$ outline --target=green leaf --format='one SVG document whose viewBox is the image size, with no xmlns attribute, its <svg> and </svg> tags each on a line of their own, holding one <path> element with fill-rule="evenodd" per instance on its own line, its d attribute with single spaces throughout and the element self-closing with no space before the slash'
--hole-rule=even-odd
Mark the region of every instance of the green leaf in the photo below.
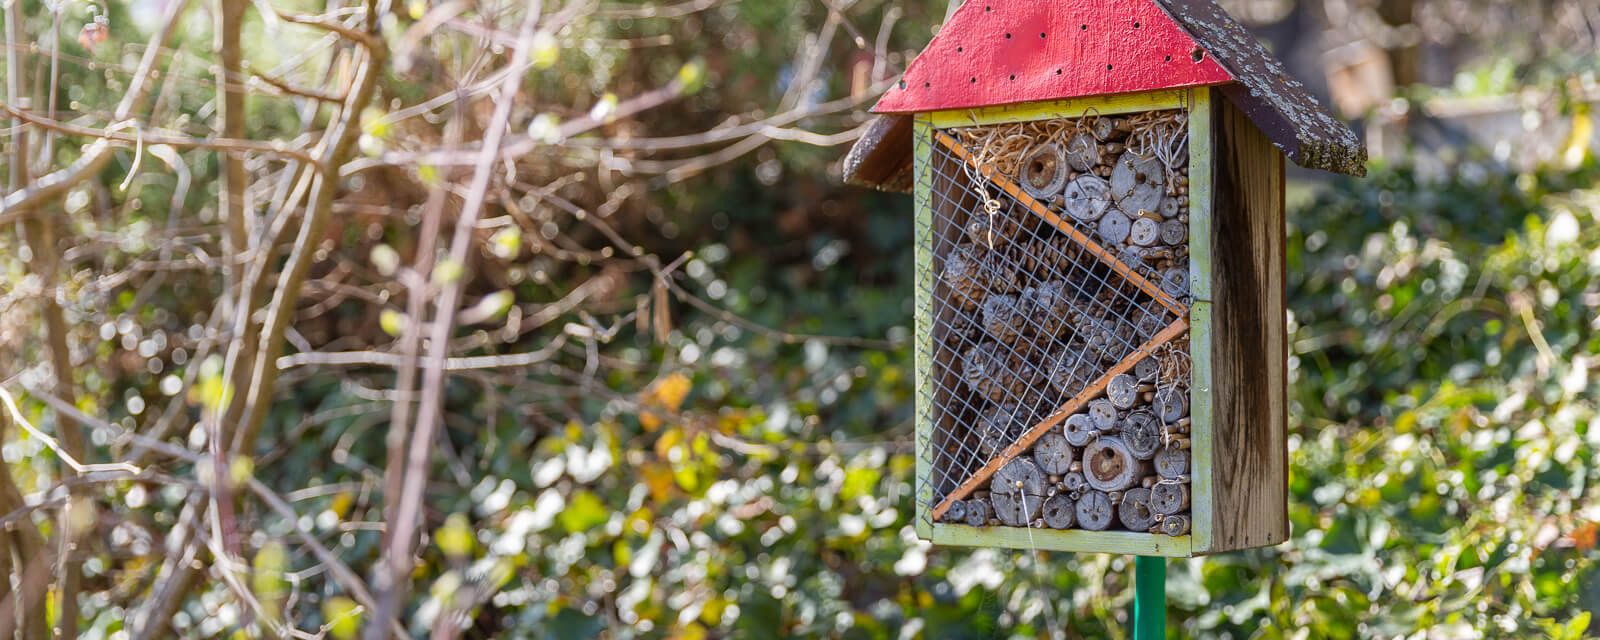
<svg viewBox="0 0 1600 640">
<path fill-rule="evenodd" d="M 585 490 L 575 494 L 559 517 L 560 522 L 565 530 L 570 533 L 584 532 L 605 522 L 610 516 L 610 511 L 599 497 L 592 492 Z"/>
</svg>

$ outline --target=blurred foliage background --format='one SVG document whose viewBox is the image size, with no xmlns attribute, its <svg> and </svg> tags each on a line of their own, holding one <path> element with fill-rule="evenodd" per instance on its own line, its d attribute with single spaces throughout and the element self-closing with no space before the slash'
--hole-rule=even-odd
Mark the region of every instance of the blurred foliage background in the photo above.
<svg viewBox="0 0 1600 640">
<path fill-rule="evenodd" d="M 489 321 L 455 331 L 470 356 L 526 352 L 557 339 L 611 331 L 603 346 L 562 350 L 559 365 L 450 375 L 421 518 L 422 543 L 401 618 L 418 636 L 447 627 L 464 637 L 573 638 L 841 637 L 874 638 L 1126 637 L 1130 558 L 930 547 L 912 533 L 911 199 L 842 186 L 837 164 L 881 81 L 892 78 L 944 17 L 945 2 L 572 2 L 588 11 L 533 49 L 546 58 L 520 82 L 536 105 L 513 111 L 513 130 L 536 145 L 517 161 L 525 179 L 592 212 L 613 203 L 608 224 L 672 271 L 671 292 L 632 264 L 589 318 L 572 309 L 532 332 L 507 328 L 507 306 L 537 313 L 605 271 L 580 254 L 607 243 L 580 215 L 537 201 L 530 218 L 488 238 L 465 285 L 470 302 L 510 292 Z M 1241 0 L 1222 3 L 1252 24 L 1302 76 L 1377 136 L 1371 177 L 1357 181 L 1294 174 L 1288 242 L 1291 320 L 1291 541 L 1279 547 L 1170 564 L 1170 626 L 1179 638 L 1585 638 L 1600 597 L 1595 546 L 1600 534 L 1600 266 L 1600 174 L 1590 120 L 1600 14 L 1590 2 L 1455 0 Z M 35 388 L 48 380 L 37 299 L 54 295 L 69 319 L 77 409 L 90 416 L 91 461 L 120 461 L 133 449 L 118 430 L 146 432 L 175 420 L 170 443 L 206 453 L 206 412 L 232 397 L 217 359 L 196 357 L 220 294 L 214 267 L 164 274 L 148 265 L 216 247 L 220 160 L 203 148 L 166 163 L 128 147 L 49 209 L 63 231 L 55 248 L 28 246 L 21 233 L 0 232 L 0 377 L 25 420 L 46 434 L 73 427 Z M 245 505 L 235 564 L 215 562 L 152 637 L 262 637 L 276 616 L 307 637 L 353 638 L 372 614 L 293 531 L 303 529 L 364 577 L 380 560 L 392 367 L 310 365 L 285 368 L 258 444 L 229 468 L 236 481 L 254 477 L 292 505 L 297 517 Z M 466 174 L 416 159 L 344 179 L 289 352 L 388 349 L 407 326 L 401 289 L 376 276 L 389 249 L 410 261 L 426 191 Z M 133 615 L 156 595 L 179 512 L 212 481 L 203 463 L 174 457 L 136 477 L 73 485 L 71 497 L 93 505 L 81 544 L 80 635 L 134 638 Z M 169 0 L 16 1 L 22 37 L 9 40 L 8 56 L 32 71 L 32 110 L 54 91 L 60 121 L 104 128 Z M 386 124 L 385 117 L 442 93 L 436 76 L 486 61 L 468 38 L 441 38 L 386 68 L 351 164 L 438 147 L 445 116 Z M 179 25 L 148 121 L 198 138 L 214 134 L 213 3 L 196 3 Z M 4 522 L 57 537 L 65 473 L 44 439 L 10 425 L 3 458 L 22 496 Z M 271 13 L 355 11 L 357 5 L 278 0 L 250 5 L 240 41 L 250 69 L 276 69 L 331 46 L 316 31 L 296 30 Z M 483 3 L 409 1 L 375 22 L 382 39 L 430 38 L 429 13 L 448 5 L 470 26 L 515 36 L 515 11 Z M 268 90 L 245 99 L 250 137 L 292 140 L 330 117 Z M 805 115 L 726 138 L 716 150 L 672 145 L 795 111 Z M 60 133 L 40 164 L 61 167 L 81 158 L 87 138 Z M 298 65 L 289 81 L 339 92 L 342 70 Z M 55 250 L 63 257 L 62 288 L 39 281 L 35 252 Z M 620 101 L 675 86 L 671 99 L 612 120 Z M 494 102 L 483 100 L 460 136 L 477 136 Z M 604 125 L 566 138 L 551 132 L 588 117 Z M 44 597 L 42 617 L 59 624 L 60 601 Z M 628 139 L 669 146 L 644 153 Z"/>
</svg>

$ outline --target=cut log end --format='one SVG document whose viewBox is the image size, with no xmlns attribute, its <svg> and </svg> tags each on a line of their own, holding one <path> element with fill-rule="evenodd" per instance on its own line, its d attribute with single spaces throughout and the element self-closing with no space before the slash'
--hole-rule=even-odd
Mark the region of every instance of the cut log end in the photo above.
<svg viewBox="0 0 1600 640">
<path fill-rule="evenodd" d="M 1051 142 L 1039 145 L 1022 158 L 1020 167 L 1021 173 L 1021 187 L 1031 196 L 1040 200 L 1048 200 L 1061 193 L 1068 180 L 1069 173 L 1068 154 L 1060 144 Z"/>
<path fill-rule="evenodd" d="M 1173 515 L 1165 517 L 1162 521 L 1162 532 L 1169 536 L 1176 537 L 1189 533 L 1190 529 L 1190 517 L 1183 515 Z"/>
<path fill-rule="evenodd" d="M 1068 529 L 1074 527 L 1076 523 L 1076 504 L 1067 494 L 1058 494 L 1046 500 L 1042 509 L 1042 517 L 1046 526 L 1055 529 Z"/>
<path fill-rule="evenodd" d="M 1078 500 L 1075 506 L 1075 514 L 1078 525 L 1083 529 L 1099 531 L 1107 530 L 1112 526 L 1115 516 L 1115 512 L 1109 496 L 1105 492 L 1099 491 L 1089 491 Z"/>
<path fill-rule="evenodd" d="M 1150 509 L 1154 512 L 1166 516 L 1172 516 L 1188 510 L 1190 498 L 1188 485 L 1177 482 L 1166 482 L 1156 484 L 1150 491 Z"/>
<path fill-rule="evenodd" d="M 1189 450 L 1170 447 L 1164 447 L 1156 453 L 1154 460 L 1154 467 L 1159 476 L 1165 479 L 1175 479 L 1188 475 L 1190 468 L 1190 454 Z"/>
<path fill-rule="evenodd" d="M 1083 451 L 1084 471 L 1085 479 L 1089 486 L 1100 491 L 1118 491 L 1135 485 L 1139 479 L 1148 474 L 1148 464 L 1137 459 L 1122 439 L 1118 437 L 1100 437 L 1093 442 Z"/>
<path fill-rule="evenodd" d="M 1042 436 L 1034 445 L 1032 455 L 1034 462 L 1039 469 L 1047 474 L 1059 476 L 1069 471 L 1077 453 L 1074 448 L 1063 434 L 1055 431 L 1051 431 Z"/>
<path fill-rule="evenodd" d="M 965 524 L 972 526 L 982 526 L 987 525 L 992 513 L 990 504 L 988 500 L 981 498 L 966 499 L 964 518 Z"/>
<path fill-rule="evenodd" d="M 1122 495 L 1122 500 L 1118 507 L 1118 516 L 1123 526 L 1132 531 L 1148 531 L 1154 523 L 1154 516 L 1150 507 L 1150 490 L 1140 487 L 1127 490 Z"/>
</svg>

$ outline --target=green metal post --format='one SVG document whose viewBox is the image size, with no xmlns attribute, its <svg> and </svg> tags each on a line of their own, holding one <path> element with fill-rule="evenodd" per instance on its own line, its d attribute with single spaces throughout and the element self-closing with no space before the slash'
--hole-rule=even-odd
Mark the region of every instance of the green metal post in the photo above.
<svg viewBox="0 0 1600 640">
<path fill-rule="evenodd" d="M 1166 640 L 1166 595 L 1165 591 L 1166 563 L 1165 558 L 1138 556 L 1135 562 L 1135 597 L 1133 607 L 1133 640 Z"/>
</svg>

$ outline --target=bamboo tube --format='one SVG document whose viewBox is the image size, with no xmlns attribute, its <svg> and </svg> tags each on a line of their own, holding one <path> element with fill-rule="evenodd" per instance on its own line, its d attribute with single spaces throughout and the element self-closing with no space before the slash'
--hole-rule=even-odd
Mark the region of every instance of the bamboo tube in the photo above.
<svg viewBox="0 0 1600 640">
<path fill-rule="evenodd" d="M 1161 203 L 1157 206 L 1157 211 L 1162 218 L 1166 220 L 1172 220 L 1179 214 L 1182 208 L 1177 197 L 1167 197 L 1162 199 Z M 1167 243 L 1171 245 L 1177 243 Z"/>
</svg>

